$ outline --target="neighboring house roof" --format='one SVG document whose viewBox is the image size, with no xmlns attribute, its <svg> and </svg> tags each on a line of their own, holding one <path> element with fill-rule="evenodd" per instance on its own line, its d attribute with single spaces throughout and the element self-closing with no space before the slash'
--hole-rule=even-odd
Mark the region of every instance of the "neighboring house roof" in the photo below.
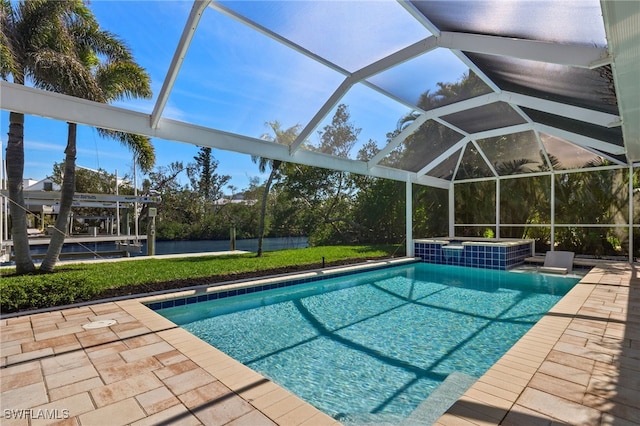
<svg viewBox="0 0 640 426">
<path fill-rule="evenodd" d="M 245 199 L 242 194 L 235 194 L 231 197 L 225 196 L 215 201 L 214 200 L 214 205 L 238 204 L 248 205 L 252 205 L 256 204 L 257 200 L 253 199 Z"/>
<path fill-rule="evenodd" d="M 28 178 L 23 180 L 23 187 L 25 191 L 60 191 L 61 187 L 55 183 L 48 177 L 40 180 L 35 180 Z"/>
</svg>

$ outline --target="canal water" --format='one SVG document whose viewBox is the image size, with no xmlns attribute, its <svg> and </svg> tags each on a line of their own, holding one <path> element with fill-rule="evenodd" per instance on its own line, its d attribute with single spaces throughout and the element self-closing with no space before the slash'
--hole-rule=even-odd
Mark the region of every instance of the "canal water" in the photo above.
<svg viewBox="0 0 640 426">
<path fill-rule="evenodd" d="M 171 254 L 188 253 L 211 252 L 226 251 L 231 249 L 231 244 L 229 240 L 191 240 L 187 241 L 156 241 L 156 254 Z M 308 237 L 281 237 L 279 238 L 265 238 L 263 241 L 263 251 L 272 251 L 286 249 L 304 248 L 308 246 Z M 258 246 L 258 239 L 236 239 L 236 250 L 257 252 Z M 146 241 L 142 247 L 143 254 L 146 254 Z"/>
<path fill-rule="evenodd" d="M 190 253 L 213 252 L 219 252 L 231 250 L 231 242 L 228 240 L 188 240 L 186 241 L 156 241 L 156 255 Z M 277 250 L 303 248 L 308 247 L 308 237 L 279 237 L 277 238 L 265 238 L 263 241 L 263 251 L 273 251 Z M 119 250 L 115 243 L 106 242 L 102 243 L 65 244 L 62 251 L 66 253 L 71 252 L 78 253 L 87 252 L 88 257 L 93 257 L 93 253 L 105 252 Z M 257 252 L 258 244 L 258 239 L 236 239 L 236 250 L 253 252 Z M 48 246 L 31 246 L 31 254 L 45 254 Z M 131 253 L 132 256 L 144 256 L 147 252 L 146 242 L 142 242 L 140 253 Z"/>
</svg>

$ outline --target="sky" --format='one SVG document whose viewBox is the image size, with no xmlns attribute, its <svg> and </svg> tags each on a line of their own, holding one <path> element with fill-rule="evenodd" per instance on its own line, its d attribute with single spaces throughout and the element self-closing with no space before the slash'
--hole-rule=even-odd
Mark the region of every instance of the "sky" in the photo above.
<svg viewBox="0 0 640 426">
<path fill-rule="evenodd" d="M 300 123 L 303 128 L 344 79 L 343 75 L 301 54 L 212 8 L 206 8 L 163 113 L 164 117 L 258 138 L 270 132 L 266 122 L 279 121 L 284 129 Z M 350 0 L 337 2 L 307 1 L 270 3 L 237 1 L 223 2 L 225 6 L 243 13 L 266 28 L 275 29 L 310 51 L 322 55 L 351 72 L 430 35 L 396 1 L 372 1 L 362 8 L 363 2 Z M 154 96 L 149 100 L 129 100 L 113 104 L 151 114 L 192 4 L 192 1 L 128 1 L 92 0 L 89 4 L 102 28 L 116 34 L 129 45 L 137 62 L 150 74 Z M 358 147 L 372 139 L 382 148 L 386 133 L 394 130 L 399 119 L 411 110 L 406 105 L 393 101 L 364 85 L 356 84 L 339 102 L 348 104 L 352 124 L 361 130 L 359 141 L 349 158 L 355 158 Z M 410 102 L 426 90 L 434 90 L 438 81 L 457 81 L 468 69 L 448 51 L 439 50 L 401 65 L 413 73 L 412 86 L 402 85 L 395 72 L 384 72 L 375 76 L 375 83 Z M 67 133 L 66 123 L 39 117 L 25 116 L 25 178 L 39 180 L 51 175 L 54 162 L 63 162 Z M 78 129 L 78 154 L 76 164 L 84 167 L 133 176 L 132 154 L 116 142 L 101 138 L 93 128 L 81 125 Z M 236 191 L 247 188 L 251 178 L 265 179 L 249 155 L 214 149 L 213 154 L 219 164 L 217 172 L 231 176 L 230 184 Z M 175 161 L 192 162 L 198 151 L 198 146 L 154 138 L 157 168 Z M 0 111 L 0 135 L 3 153 L 6 148 L 8 125 L 8 112 Z M 312 145 L 320 143 L 316 130 L 307 141 Z M 319 126 L 317 131 L 330 122 L 333 110 Z"/>
</svg>

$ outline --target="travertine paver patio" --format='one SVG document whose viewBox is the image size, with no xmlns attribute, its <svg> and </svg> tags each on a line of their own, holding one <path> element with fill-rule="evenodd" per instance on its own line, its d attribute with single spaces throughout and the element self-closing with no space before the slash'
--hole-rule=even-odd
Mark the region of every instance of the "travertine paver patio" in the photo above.
<svg viewBox="0 0 640 426">
<path fill-rule="evenodd" d="M 136 301 L 122 301 L 6 319 L 1 321 L 2 365 L 0 373 L 2 425 L 52 424 L 71 425 L 156 425 L 160 424 L 253 425 L 296 424 L 329 425 L 336 422 L 310 405 L 265 379 L 258 374 L 172 324 Z M 100 329 L 84 330 L 82 324 L 114 318 L 118 324 Z"/>
<path fill-rule="evenodd" d="M 597 266 L 505 355 L 464 394 L 462 398 L 439 419 L 437 425 L 484 425 L 501 424 L 514 426 L 563 424 L 578 425 L 640 425 L 640 264 L 609 263 Z"/>
<path fill-rule="evenodd" d="M 61 310 L 0 320 L 0 403 L 2 425 L 119 425 L 197 424 L 216 425 L 323 425 L 338 424 L 335 420 L 214 348 L 184 331 L 135 300 L 129 300 Z M 592 271 L 574 289 L 463 396 L 438 422 L 443 425 L 492 424 L 525 425 L 552 424 L 640 424 L 640 280 L 638 265 L 620 264 L 600 265 Z M 81 327 L 90 322 L 113 319 L 118 323 L 107 327 L 87 330 Z"/>
</svg>

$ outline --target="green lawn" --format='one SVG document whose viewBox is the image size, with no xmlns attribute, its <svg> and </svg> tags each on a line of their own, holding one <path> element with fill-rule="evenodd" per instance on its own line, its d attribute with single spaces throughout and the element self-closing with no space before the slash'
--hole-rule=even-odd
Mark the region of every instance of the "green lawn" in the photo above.
<svg viewBox="0 0 640 426">
<path fill-rule="evenodd" d="M 293 270 L 320 268 L 324 256 L 327 266 L 348 261 L 356 262 L 368 259 L 405 255 L 403 248 L 396 245 L 376 246 L 363 246 L 331 246 L 266 252 L 259 258 L 252 254 L 176 258 L 170 259 L 140 259 L 119 262 L 64 264 L 59 265 L 53 274 L 35 274 L 16 276 L 11 268 L 2 269 L 0 283 L 0 311 L 5 314 L 18 311 L 57 306 L 109 297 L 143 293 L 158 290 L 210 283 L 252 276 L 268 275 Z"/>
</svg>

